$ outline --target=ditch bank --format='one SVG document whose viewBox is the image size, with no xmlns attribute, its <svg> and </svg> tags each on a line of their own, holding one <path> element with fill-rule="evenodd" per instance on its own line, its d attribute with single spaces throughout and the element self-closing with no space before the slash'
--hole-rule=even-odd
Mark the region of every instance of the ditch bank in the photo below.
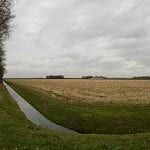
<svg viewBox="0 0 150 150">
<path fill-rule="evenodd" d="M 6 88 L 9 93 L 17 103 L 21 111 L 24 113 L 28 120 L 29 120 L 37 126 L 43 128 L 51 130 L 65 133 L 74 134 L 78 134 L 78 133 L 74 131 L 61 126 L 56 124 L 52 122 L 46 118 L 38 111 L 23 98 L 14 90 L 6 83 L 4 81 L 3 84 L 4 84 Z"/>
</svg>

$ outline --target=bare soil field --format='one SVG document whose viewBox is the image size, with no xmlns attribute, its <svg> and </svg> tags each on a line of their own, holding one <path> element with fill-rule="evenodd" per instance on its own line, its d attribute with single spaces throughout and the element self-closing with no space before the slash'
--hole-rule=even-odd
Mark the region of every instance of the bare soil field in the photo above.
<svg viewBox="0 0 150 150">
<path fill-rule="evenodd" d="M 84 80 L 72 79 L 60 80 L 52 79 L 48 80 L 42 79 L 11 79 L 11 82 L 17 83 L 28 86 L 32 87 L 37 90 L 42 91 L 46 93 L 53 94 L 53 96 L 64 96 L 68 98 L 68 101 L 80 101 L 90 103 L 96 102 L 107 103 L 118 103 L 149 104 L 150 102 L 150 81 L 148 80 Z"/>
</svg>

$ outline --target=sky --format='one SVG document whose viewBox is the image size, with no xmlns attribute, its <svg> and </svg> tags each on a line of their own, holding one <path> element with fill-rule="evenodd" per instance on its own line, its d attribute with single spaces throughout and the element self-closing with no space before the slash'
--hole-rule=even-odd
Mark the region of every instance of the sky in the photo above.
<svg viewBox="0 0 150 150">
<path fill-rule="evenodd" d="M 44 77 L 47 75 L 55 75 L 60 74 L 66 77 L 79 77 L 85 75 L 102 75 L 110 77 L 126 77 L 150 75 L 150 0 L 72 0 L 18 0 L 15 4 L 12 10 L 13 14 L 16 16 L 11 23 L 12 29 L 11 27 L 12 32 L 6 44 L 6 58 L 7 72 L 5 77 Z"/>
</svg>

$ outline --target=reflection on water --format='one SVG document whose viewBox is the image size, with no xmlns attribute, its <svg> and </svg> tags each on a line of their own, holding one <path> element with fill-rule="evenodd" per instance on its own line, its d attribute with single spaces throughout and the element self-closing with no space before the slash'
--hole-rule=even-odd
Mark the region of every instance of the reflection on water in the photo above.
<svg viewBox="0 0 150 150">
<path fill-rule="evenodd" d="M 4 81 L 4 84 L 10 94 L 17 103 L 19 106 L 22 112 L 24 112 L 25 115 L 31 122 L 40 127 L 45 128 L 56 131 L 67 133 L 72 133 L 70 134 L 77 133 L 77 132 L 71 130 L 64 127 L 58 125 L 52 122 L 47 119 L 39 112 L 31 105 L 18 94 L 7 84 Z"/>
</svg>

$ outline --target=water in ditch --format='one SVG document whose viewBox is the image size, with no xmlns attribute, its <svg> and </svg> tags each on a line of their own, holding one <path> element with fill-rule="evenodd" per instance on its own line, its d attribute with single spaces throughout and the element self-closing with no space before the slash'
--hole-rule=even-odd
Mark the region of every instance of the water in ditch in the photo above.
<svg viewBox="0 0 150 150">
<path fill-rule="evenodd" d="M 6 83 L 4 81 L 4 84 L 7 89 L 9 93 L 17 103 L 22 112 L 24 113 L 28 120 L 29 120 L 33 123 L 39 127 L 45 128 L 48 129 L 55 131 L 66 133 L 75 134 L 77 134 L 77 132 L 71 130 L 56 124 L 52 122 L 46 118 L 38 111 L 24 99 L 14 90 Z"/>
</svg>

